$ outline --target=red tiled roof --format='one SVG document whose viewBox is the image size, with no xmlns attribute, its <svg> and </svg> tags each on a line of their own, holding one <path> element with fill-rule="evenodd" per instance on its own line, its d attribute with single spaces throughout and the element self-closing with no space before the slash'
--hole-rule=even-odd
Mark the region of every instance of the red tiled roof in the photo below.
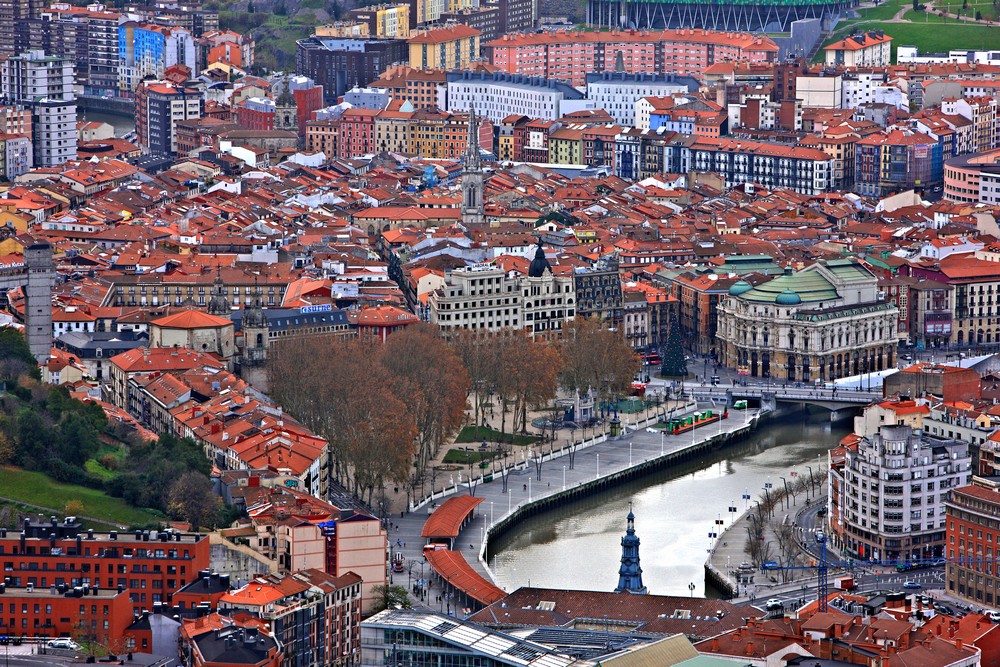
<svg viewBox="0 0 1000 667">
<path fill-rule="evenodd" d="M 460 552 L 447 550 L 428 552 L 427 557 L 432 569 L 450 584 L 484 605 L 488 605 L 506 597 L 507 593 L 494 585 L 477 573 L 468 563 Z M 481 502 L 482 498 L 474 498 Z M 467 495 L 463 498 L 472 498 Z"/>
<path fill-rule="evenodd" d="M 453 538 L 457 537 L 462 524 L 466 517 L 485 499 L 472 496 L 457 496 L 446 501 L 429 516 L 422 529 L 422 537 L 429 538 Z"/>
</svg>

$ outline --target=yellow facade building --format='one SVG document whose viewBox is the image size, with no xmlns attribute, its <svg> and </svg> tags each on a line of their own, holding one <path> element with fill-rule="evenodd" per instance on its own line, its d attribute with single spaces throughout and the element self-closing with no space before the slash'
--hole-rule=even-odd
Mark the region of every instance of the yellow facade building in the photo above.
<svg viewBox="0 0 1000 667">
<path fill-rule="evenodd" d="M 480 31 L 462 24 L 455 24 L 444 27 L 425 31 L 408 39 L 409 49 L 409 66 L 416 69 L 425 69 L 430 68 L 452 70 L 465 69 L 480 57 Z"/>
</svg>

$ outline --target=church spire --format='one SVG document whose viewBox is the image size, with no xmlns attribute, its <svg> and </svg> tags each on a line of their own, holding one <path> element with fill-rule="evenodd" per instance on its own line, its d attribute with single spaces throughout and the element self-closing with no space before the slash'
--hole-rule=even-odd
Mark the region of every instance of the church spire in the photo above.
<svg viewBox="0 0 1000 667">
<path fill-rule="evenodd" d="M 621 539 L 622 552 L 621 563 L 619 571 L 619 582 L 615 592 L 620 593 L 625 592 L 639 594 L 646 594 L 647 590 L 642 581 L 642 570 L 639 563 L 639 547 L 640 541 L 634 530 L 634 515 L 632 511 L 632 505 L 630 501 L 627 519 L 627 526 L 626 533 Z"/>
<path fill-rule="evenodd" d="M 475 111 L 474 105 L 470 105 L 467 145 L 461 159 L 462 171 L 461 183 L 462 191 L 462 199 L 461 218 L 463 223 L 477 224 L 482 222 L 484 217 L 482 155 L 481 156 L 478 138 L 479 134 L 479 126 Z"/>
</svg>

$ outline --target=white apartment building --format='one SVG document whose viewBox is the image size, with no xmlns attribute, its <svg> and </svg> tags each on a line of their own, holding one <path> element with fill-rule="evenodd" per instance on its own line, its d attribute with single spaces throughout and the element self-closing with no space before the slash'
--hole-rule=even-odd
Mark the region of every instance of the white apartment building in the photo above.
<svg viewBox="0 0 1000 667">
<path fill-rule="evenodd" d="M 587 97 L 595 109 L 602 109 L 609 113 L 619 125 L 630 127 L 642 127 L 638 123 L 637 116 L 639 112 L 637 104 L 641 99 L 648 97 L 668 97 L 678 94 L 687 94 L 689 90 L 686 84 L 673 81 L 658 80 L 654 76 L 645 77 L 633 76 L 630 80 L 612 79 L 587 81 Z M 646 128 L 650 127 L 647 114 L 646 119 Z"/>
<path fill-rule="evenodd" d="M 564 82 L 502 73 L 455 72 L 448 75 L 446 96 L 447 110 L 453 112 L 467 112 L 474 104 L 477 115 L 489 118 L 494 125 L 499 125 L 508 115 L 523 115 L 533 119 L 555 120 L 567 113 L 585 108 L 595 108 L 581 103 L 585 101 L 581 92 Z"/>
<path fill-rule="evenodd" d="M 946 528 L 944 502 L 950 489 L 970 484 L 972 475 L 969 445 L 963 441 L 938 437 L 904 423 L 881 425 L 877 432 L 869 436 L 860 436 L 856 446 L 845 446 L 843 463 L 831 459 L 829 483 L 829 530 L 833 543 L 845 556 L 886 561 L 897 561 L 941 557 L 944 548 Z"/>
<path fill-rule="evenodd" d="M 33 111 L 33 128 L 34 167 L 49 167 L 58 166 L 71 159 L 75 159 L 77 151 L 76 108 L 74 89 L 74 62 L 67 58 L 46 55 L 42 50 L 31 50 L 3 62 L 0 72 L 0 96 L 24 105 Z"/>
<path fill-rule="evenodd" d="M 574 281 L 572 276 L 557 277 L 548 272 L 540 277 L 509 277 L 506 271 L 491 264 L 480 264 L 452 271 L 444 286 L 432 291 L 428 298 L 430 321 L 446 332 L 462 329 L 495 332 L 504 329 L 526 329 L 531 335 L 556 336 L 565 322 L 574 319 L 576 310 Z"/>
</svg>

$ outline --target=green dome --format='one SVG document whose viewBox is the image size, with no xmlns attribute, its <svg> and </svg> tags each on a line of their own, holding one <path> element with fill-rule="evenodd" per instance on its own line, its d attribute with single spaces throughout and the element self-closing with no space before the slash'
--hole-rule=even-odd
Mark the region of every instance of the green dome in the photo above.
<svg viewBox="0 0 1000 667">
<path fill-rule="evenodd" d="M 779 305 L 799 305 L 801 302 L 801 297 L 795 292 L 790 289 L 786 289 L 775 298 L 775 303 Z"/>
<path fill-rule="evenodd" d="M 753 289 L 751 285 L 745 281 L 741 280 L 733 284 L 728 290 L 728 294 L 732 296 L 737 296 L 746 292 Z"/>
</svg>

